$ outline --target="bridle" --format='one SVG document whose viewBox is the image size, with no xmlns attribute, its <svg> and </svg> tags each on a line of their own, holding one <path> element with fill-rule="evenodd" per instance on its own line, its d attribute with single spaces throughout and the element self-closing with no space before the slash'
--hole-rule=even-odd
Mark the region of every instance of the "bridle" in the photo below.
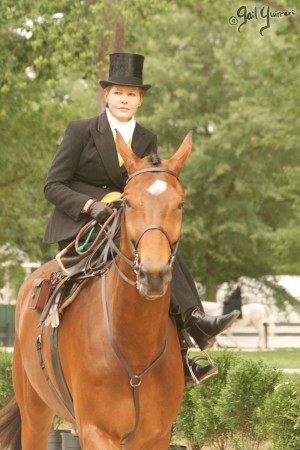
<svg viewBox="0 0 300 450">
<path fill-rule="evenodd" d="M 138 251 L 138 246 L 142 238 L 146 232 L 154 230 L 158 230 L 163 233 L 166 237 L 170 246 L 171 251 L 171 255 L 168 262 L 171 270 L 175 259 L 179 244 L 179 238 L 174 244 L 172 241 L 168 233 L 161 225 L 153 224 L 145 226 L 140 232 L 138 236 L 135 241 L 129 238 L 126 217 L 126 209 L 128 205 L 126 198 L 123 198 L 122 207 L 124 213 L 125 231 L 130 245 L 132 250 L 133 256 L 133 260 L 131 260 L 125 256 L 121 251 L 114 246 L 114 249 L 123 260 L 133 268 L 135 274 L 137 275 L 139 271 L 140 267 L 140 259 Z M 145 173 L 154 172 L 160 172 L 169 174 L 173 176 L 180 182 L 177 174 L 174 172 L 166 168 L 152 167 L 154 168 L 144 168 L 130 174 L 127 180 L 127 184 L 135 177 Z M 138 282 L 130 280 L 123 272 L 121 272 L 114 259 L 113 261 L 121 277 L 130 284 L 137 286 Z M 182 203 L 182 210 L 184 205 Z"/>
</svg>

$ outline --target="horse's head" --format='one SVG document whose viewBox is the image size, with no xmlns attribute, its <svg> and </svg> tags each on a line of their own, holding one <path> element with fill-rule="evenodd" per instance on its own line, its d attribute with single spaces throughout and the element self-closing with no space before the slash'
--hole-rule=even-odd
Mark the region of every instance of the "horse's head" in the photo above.
<svg viewBox="0 0 300 450">
<path fill-rule="evenodd" d="M 126 231 L 122 237 L 122 248 L 128 254 L 133 252 L 135 259 L 135 269 L 137 277 L 137 287 L 141 295 L 151 300 L 161 297 L 166 291 L 171 280 L 173 259 L 175 255 L 180 235 L 185 197 L 184 191 L 178 179 L 179 174 L 192 149 L 192 138 L 190 132 L 186 137 L 178 150 L 173 157 L 168 160 L 161 159 L 156 155 L 151 156 L 141 159 L 136 156 L 118 133 L 116 143 L 118 152 L 122 157 L 129 176 L 123 195 L 124 207 L 124 226 Z"/>
</svg>

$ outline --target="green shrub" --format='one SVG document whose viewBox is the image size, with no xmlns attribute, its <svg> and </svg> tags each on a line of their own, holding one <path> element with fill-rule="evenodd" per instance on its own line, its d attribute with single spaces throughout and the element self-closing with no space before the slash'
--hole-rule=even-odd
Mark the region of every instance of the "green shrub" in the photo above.
<svg viewBox="0 0 300 450">
<path fill-rule="evenodd" d="M 216 400 L 220 398 L 220 394 L 226 384 L 227 375 L 231 365 L 234 365 L 238 363 L 239 359 L 238 355 L 228 352 L 223 352 L 222 357 L 217 359 L 218 367 L 218 375 L 211 378 L 194 389 L 193 395 L 196 409 L 195 416 L 194 431 L 196 440 L 201 444 L 218 442 L 221 448 L 225 448 L 224 445 L 228 438 L 228 431 L 225 423 L 220 418 L 216 409 L 217 405 Z"/>
<path fill-rule="evenodd" d="M 264 436 L 274 444 L 273 449 L 278 450 L 286 449 L 289 450 L 300 450 L 300 379 L 299 375 L 296 377 L 291 377 L 289 381 L 285 381 L 277 386 L 272 394 L 268 395 L 259 411 L 258 415 L 261 420 L 257 427 L 257 432 Z"/>
<path fill-rule="evenodd" d="M 238 355 L 224 351 L 222 357 L 218 356 L 218 376 L 215 376 L 196 386 L 191 387 L 185 390 L 181 409 L 177 419 L 174 425 L 174 433 L 176 437 L 188 439 L 189 443 L 193 445 L 197 444 L 201 446 L 209 442 L 213 442 L 217 440 L 222 441 L 227 439 L 227 431 L 217 416 L 215 409 L 215 401 L 219 396 L 220 392 L 225 384 L 228 370 L 230 366 L 238 361 Z"/>
<path fill-rule="evenodd" d="M 13 395 L 12 378 L 12 354 L 10 353 L 0 351 L 0 408 L 4 406 Z"/>
<path fill-rule="evenodd" d="M 184 438 L 188 440 L 190 444 L 196 443 L 193 430 L 195 421 L 195 414 L 196 410 L 193 398 L 194 387 L 185 390 L 181 408 L 180 413 L 173 427 L 173 434 L 180 438 Z"/>
<path fill-rule="evenodd" d="M 258 409 L 263 403 L 267 395 L 273 392 L 274 388 L 281 377 L 280 373 L 262 363 L 242 359 L 229 368 L 225 385 L 221 391 L 215 409 L 220 421 L 231 435 L 229 441 L 234 444 L 233 448 L 238 449 L 247 449 L 256 448 L 261 440 L 261 436 L 257 434 L 255 429 L 257 424 L 260 420 L 258 416 Z"/>
<path fill-rule="evenodd" d="M 219 374 L 192 388 L 186 389 L 180 413 L 174 427 L 174 434 L 179 437 L 184 437 L 191 443 L 201 446 L 205 444 L 217 449 L 247 450 L 259 448 L 259 442 L 265 438 L 256 429 L 260 419 L 259 412 L 267 396 L 273 392 L 275 387 L 280 381 L 282 376 L 280 372 L 273 369 L 260 362 L 247 361 L 236 353 L 224 351 L 218 354 L 215 358 L 219 368 Z"/>
</svg>

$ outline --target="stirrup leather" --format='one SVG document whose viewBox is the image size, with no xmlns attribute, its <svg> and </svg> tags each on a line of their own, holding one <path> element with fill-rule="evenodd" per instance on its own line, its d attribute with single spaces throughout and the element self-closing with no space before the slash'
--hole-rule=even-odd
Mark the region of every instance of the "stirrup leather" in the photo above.
<svg viewBox="0 0 300 450">
<path fill-rule="evenodd" d="M 195 341 L 184 328 L 181 331 L 183 337 L 187 343 L 189 348 L 190 347 L 199 348 L 196 342 Z M 215 343 L 216 342 L 216 338 L 214 337 L 207 340 L 207 347 L 205 348 L 211 348 Z"/>
</svg>

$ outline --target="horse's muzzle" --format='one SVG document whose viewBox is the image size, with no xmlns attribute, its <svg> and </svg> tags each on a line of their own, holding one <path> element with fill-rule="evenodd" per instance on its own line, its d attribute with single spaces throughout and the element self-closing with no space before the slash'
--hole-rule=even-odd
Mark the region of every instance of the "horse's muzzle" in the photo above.
<svg viewBox="0 0 300 450">
<path fill-rule="evenodd" d="M 159 265 L 155 265 L 149 261 L 146 261 L 140 264 L 139 269 L 137 273 L 137 287 L 140 293 L 144 297 L 149 300 L 154 300 L 159 297 L 163 296 L 166 292 L 172 277 L 172 272 L 170 264 L 167 262 Z"/>
</svg>

